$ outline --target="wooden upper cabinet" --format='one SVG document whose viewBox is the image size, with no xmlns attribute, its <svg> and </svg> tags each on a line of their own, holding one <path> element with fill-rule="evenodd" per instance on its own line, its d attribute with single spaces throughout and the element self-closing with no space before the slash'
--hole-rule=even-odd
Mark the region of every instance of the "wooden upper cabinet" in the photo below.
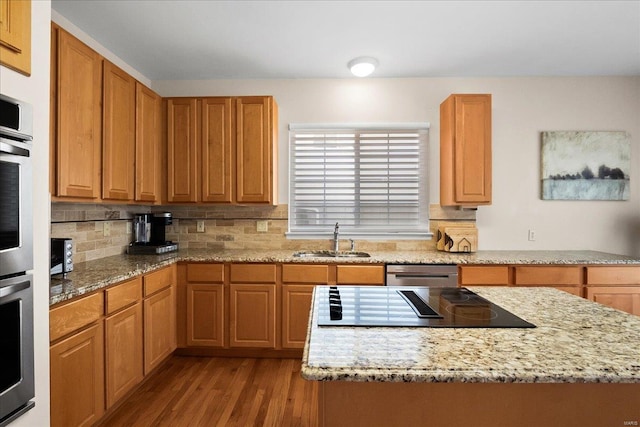
<svg viewBox="0 0 640 427">
<path fill-rule="evenodd" d="M 156 203 L 160 201 L 161 189 L 161 176 L 162 172 L 161 163 L 161 97 L 141 83 L 136 82 L 135 131 L 135 201 Z"/>
<path fill-rule="evenodd" d="M 238 203 L 277 203 L 276 197 L 276 152 L 275 147 L 278 143 L 277 138 L 277 105 L 272 97 L 241 97 L 236 99 L 236 199 Z"/>
<path fill-rule="evenodd" d="M 455 94 L 448 97 L 440 106 L 440 205 L 447 206 L 468 205 L 473 206 L 491 204 L 492 172 L 491 141 L 491 94 Z"/>
<path fill-rule="evenodd" d="M 136 96 L 136 82 L 131 76 L 108 61 L 103 60 L 103 116 L 102 171 L 103 175 L 102 184 L 102 198 L 106 200 L 117 200 L 122 201 L 133 200 L 134 194 L 135 120 Z"/>
<path fill-rule="evenodd" d="M 199 131 L 197 116 L 197 99 L 192 98 L 167 99 L 167 158 L 168 162 L 167 193 L 168 202 L 194 202 L 198 201 L 197 192 L 198 168 L 197 169 Z"/>
<path fill-rule="evenodd" d="M 53 50 L 57 53 L 56 70 L 57 78 L 53 84 L 57 84 L 56 92 L 55 145 L 56 186 L 55 196 L 88 199 L 100 198 L 101 180 L 101 159 L 102 113 L 101 106 L 102 84 L 102 59 L 96 52 L 60 28 L 56 30 L 57 36 L 52 42 L 57 44 Z"/>
<path fill-rule="evenodd" d="M 168 202 L 198 202 L 250 204 L 277 204 L 277 105 L 272 96 L 247 97 L 167 98 Z"/>
<path fill-rule="evenodd" d="M 31 74 L 31 0 L 0 0 L 0 64 L 15 70 L 28 76 Z"/>
<path fill-rule="evenodd" d="M 202 182 L 202 188 L 201 201 L 208 202 L 231 203 L 233 199 L 232 188 L 233 161 L 232 108 L 232 98 L 226 97 L 224 98 L 203 98 L 202 103 L 202 172 L 201 176 Z"/>
</svg>

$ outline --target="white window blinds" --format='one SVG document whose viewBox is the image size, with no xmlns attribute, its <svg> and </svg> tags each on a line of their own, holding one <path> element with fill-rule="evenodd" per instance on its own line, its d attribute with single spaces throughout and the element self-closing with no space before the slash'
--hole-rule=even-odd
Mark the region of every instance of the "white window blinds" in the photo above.
<svg viewBox="0 0 640 427">
<path fill-rule="evenodd" d="M 429 123 L 403 125 L 363 125 L 359 126 L 329 125 L 290 125 L 290 183 L 289 206 L 289 237 L 311 237 L 331 234 L 337 221 L 340 225 L 341 233 L 349 237 L 370 238 L 423 238 L 430 237 L 428 222 L 427 148 Z"/>
</svg>

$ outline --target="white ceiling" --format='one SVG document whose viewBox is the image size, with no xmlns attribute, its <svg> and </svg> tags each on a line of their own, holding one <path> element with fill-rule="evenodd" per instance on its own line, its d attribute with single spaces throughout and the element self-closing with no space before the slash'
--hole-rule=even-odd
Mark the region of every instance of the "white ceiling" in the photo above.
<svg viewBox="0 0 640 427">
<path fill-rule="evenodd" d="M 374 56 L 380 64 L 373 77 L 436 77 L 640 75 L 640 1 L 279 1 L 103 0 L 52 0 L 52 8 L 151 80 L 186 80 L 232 78 L 349 78 L 347 62 L 357 56 Z"/>
</svg>

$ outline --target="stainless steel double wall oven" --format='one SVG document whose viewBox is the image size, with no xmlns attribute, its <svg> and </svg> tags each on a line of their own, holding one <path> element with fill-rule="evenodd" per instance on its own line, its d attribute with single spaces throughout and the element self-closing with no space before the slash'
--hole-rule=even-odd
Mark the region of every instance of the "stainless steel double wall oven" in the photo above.
<svg viewBox="0 0 640 427">
<path fill-rule="evenodd" d="M 32 107 L 28 104 L 0 94 L 0 364 L 0 425 L 5 425 L 33 406 L 30 399 L 34 397 L 33 316 L 33 276 L 29 273 L 33 268 L 33 236 L 32 203 L 33 177 L 31 152 L 32 148 L 33 122 Z"/>
</svg>

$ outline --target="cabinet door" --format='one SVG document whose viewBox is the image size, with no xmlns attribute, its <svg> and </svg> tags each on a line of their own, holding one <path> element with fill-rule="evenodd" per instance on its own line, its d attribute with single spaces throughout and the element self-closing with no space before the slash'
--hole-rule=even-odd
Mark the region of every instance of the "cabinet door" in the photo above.
<svg viewBox="0 0 640 427">
<path fill-rule="evenodd" d="M 136 81 L 136 124 L 135 147 L 135 201 L 158 202 L 160 198 L 161 175 L 162 171 L 161 167 L 160 144 L 160 129 L 161 97 L 140 83 Z"/>
<path fill-rule="evenodd" d="M 274 161 L 274 145 L 278 142 L 273 140 L 273 125 L 272 120 L 274 112 L 272 110 L 273 103 L 271 97 L 241 97 L 236 99 L 236 198 L 238 203 L 272 203 L 274 175 L 273 165 Z"/>
<path fill-rule="evenodd" d="M 101 58 L 97 53 L 69 34 L 59 28 L 58 35 L 57 104 L 56 108 L 57 116 L 56 141 L 57 196 L 92 199 L 100 197 L 101 141 L 101 117 L 102 73 Z"/>
<path fill-rule="evenodd" d="M 0 64 L 8 67 L 27 75 L 31 75 L 31 0 L 0 0 Z"/>
<path fill-rule="evenodd" d="M 105 319 L 105 334 L 106 392 L 106 405 L 108 409 L 143 379 L 143 340 L 142 305 L 138 303 Z"/>
<path fill-rule="evenodd" d="M 101 417 L 104 412 L 104 334 L 101 322 L 50 347 L 50 382 L 51 404 L 51 427 L 62 427 L 91 426 Z"/>
<path fill-rule="evenodd" d="M 135 130 L 135 80 L 128 74 L 108 61 L 103 60 L 103 123 L 102 164 L 102 198 L 108 200 L 133 200 L 134 190 L 134 182 Z"/>
<path fill-rule="evenodd" d="M 224 347 L 224 342 L 225 319 L 224 312 L 224 284 L 187 284 L 187 346 Z"/>
<path fill-rule="evenodd" d="M 167 174 L 167 197 L 169 202 L 197 202 L 197 190 L 198 170 L 197 166 L 198 152 L 198 129 L 197 100 L 193 98 L 167 99 Z"/>
<path fill-rule="evenodd" d="M 441 174 L 440 201 L 442 206 L 463 205 L 479 205 L 491 203 L 492 174 L 491 149 L 491 95 L 452 95 L 441 104 L 441 142 L 440 146 L 441 154 Z"/>
<path fill-rule="evenodd" d="M 162 362 L 165 358 L 169 356 L 175 348 L 175 311 L 173 295 L 173 288 L 170 287 L 149 297 L 144 300 L 144 374 L 146 375 Z"/>
<path fill-rule="evenodd" d="M 282 348 L 303 348 L 306 340 L 313 290 L 315 285 L 282 285 Z"/>
<path fill-rule="evenodd" d="M 232 98 L 203 98 L 202 103 L 202 191 L 201 200 L 207 202 L 232 203 L 232 177 L 235 169 L 233 165 L 232 114 Z"/>
<path fill-rule="evenodd" d="M 640 316 L 640 287 L 630 286 L 604 286 L 600 287 L 592 286 L 594 287 L 588 286 L 586 289 L 586 298 L 591 300 L 616 309 Z"/>
<path fill-rule="evenodd" d="M 276 338 L 275 322 L 276 312 L 276 284 L 230 284 L 230 312 L 229 343 L 231 347 L 275 348 Z"/>
</svg>

